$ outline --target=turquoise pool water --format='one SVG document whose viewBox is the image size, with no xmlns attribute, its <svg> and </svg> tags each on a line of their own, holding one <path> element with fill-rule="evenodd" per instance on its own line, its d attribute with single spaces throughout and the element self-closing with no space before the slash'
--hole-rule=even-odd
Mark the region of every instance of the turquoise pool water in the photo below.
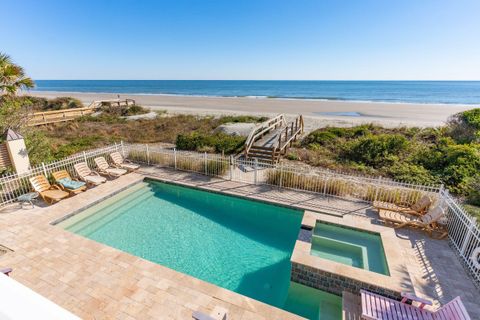
<svg viewBox="0 0 480 320">
<path fill-rule="evenodd" d="M 352 229 L 325 223 L 317 222 L 313 232 L 312 241 L 311 254 L 326 259 L 371 271 L 386 275 L 390 275 L 387 264 L 381 238 L 379 234 L 371 233 Z"/>
<path fill-rule="evenodd" d="M 312 319 L 341 319 L 341 298 L 327 293 L 290 282 L 290 258 L 301 224 L 302 212 L 286 208 L 154 181 L 134 186 L 60 223 L 60 226 L 70 231 L 94 240 L 239 293 Z"/>
</svg>

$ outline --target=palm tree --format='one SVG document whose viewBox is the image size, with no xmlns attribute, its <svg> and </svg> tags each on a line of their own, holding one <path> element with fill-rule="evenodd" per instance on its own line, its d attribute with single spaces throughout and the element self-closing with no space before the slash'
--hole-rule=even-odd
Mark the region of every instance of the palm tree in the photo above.
<svg viewBox="0 0 480 320">
<path fill-rule="evenodd" d="M 26 76 L 23 68 L 13 62 L 9 55 L 4 53 L 0 52 L 0 94 L 6 94 L 13 95 L 20 89 L 26 89 L 34 87 L 34 82 L 31 78 Z"/>
</svg>

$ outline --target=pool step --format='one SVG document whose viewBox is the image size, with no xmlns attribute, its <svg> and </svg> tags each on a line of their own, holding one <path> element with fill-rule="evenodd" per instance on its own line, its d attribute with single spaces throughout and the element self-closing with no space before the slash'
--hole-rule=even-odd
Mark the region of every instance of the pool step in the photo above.
<svg viewBox="0 0 480 320">
<path fill-rule="evenodd" d="M 96 205 L 71 218 L 68 225 L 62 226 L 70 231 L 77 233 L 78 232 L 82 233 L 89 225 L 93 224 L 100 225 L 115 218 L 137 204 L 146 200 L 154 195 L 154 193 L 147 184 L 141 185 L 133 189 L 128 189 L 106 200 L 98 205 Z M 106 220 L 105 222 L 99 223 L 102 219 Z"/>
<path fill-rule="evenodd" d="M 311 255 L 319 256 L 322 257 L 322 253 L 331 254 L 331 252 L 319 250 L 316 248 L 323 247 L 331 250 L 336 248 L 337 253 L 343 252 L 344 253 L 349 253 L 353 256 L 352 259 L 355 257 L 360 258 L 360 266 L 355 266 L 369 271 L 368 256 L 367 251 L 365 247 L 348 242 L 343 241 L 327 237 L 317 235 L 313 234 L 311 243 L 312 243 Z"/>
</svg>

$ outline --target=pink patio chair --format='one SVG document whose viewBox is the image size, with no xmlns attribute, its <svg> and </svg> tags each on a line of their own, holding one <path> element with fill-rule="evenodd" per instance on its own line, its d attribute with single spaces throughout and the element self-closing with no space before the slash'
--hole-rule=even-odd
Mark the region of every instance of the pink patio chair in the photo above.
<svg viewBox="0 0 480 320">
<path fill-rule="evenodd" d="M 471 320 L 459 296 L 435 311 L 424 310 L 424 306 L 428 304 L 431 305 L 430 301 L 422 299 L 410 294 L 402 293 L 402 302 L 363 290 L 361 292 L 362 318 L 372 320 L 402 320 L 406 319 L 411 320 Z M 404 303 L 408 300 L 412 300 L 421 303 L 419 307 Z"/>
</svg>

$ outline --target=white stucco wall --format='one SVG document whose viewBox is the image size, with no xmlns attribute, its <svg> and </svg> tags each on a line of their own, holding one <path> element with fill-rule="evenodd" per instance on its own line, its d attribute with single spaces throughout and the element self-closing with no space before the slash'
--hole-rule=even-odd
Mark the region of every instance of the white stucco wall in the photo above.
<svg viewBox="0 0 480 320">
<path fill-rule="evenodd" d="M 22 173 L 27 172 L 30 168 L 30 164 L 28 154 L 25 143 L 23 139 L 18 139 L 16 140 L 6 141 L 7 148 L 12 164 L 14 168 L 17 173 Z"/>
</svg>

